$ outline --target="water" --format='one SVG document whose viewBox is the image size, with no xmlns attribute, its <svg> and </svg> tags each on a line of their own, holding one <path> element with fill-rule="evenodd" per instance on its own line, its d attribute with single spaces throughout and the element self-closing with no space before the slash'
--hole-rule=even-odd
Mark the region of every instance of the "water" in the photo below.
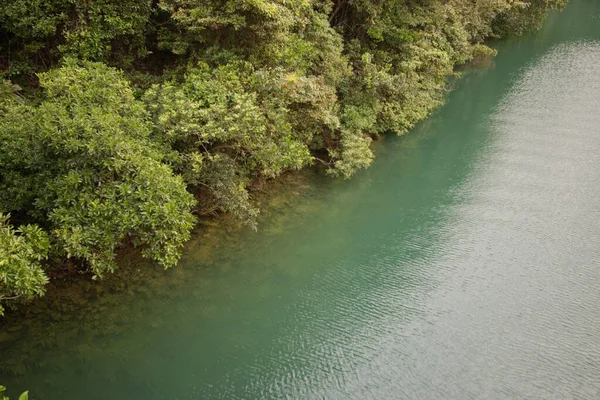
<svg viewBox="0 0 600 400">
<path fill-rule="evenodd" d="M 468 71 L 449 96 L 447 105 L 405 137 L 385 139 L 376 149 L 378 157 L 373 167 L 350 181 L 334 181 L 311 171 L 294 178 L 266 210 L 258 234 L 229 227 L 204 227 L 189 246 L 180 267 L 164 272 L 152 265 L 133 265 L 100 286 L 82 280 L 70 291 L 51 290 L 48 297 L 7 321 L 0 331 L 0 380 L 15 392 L 29 388 L 37 399 L 599 399 L 600 387 L 600 4 L 590 0 L 574 0 L 563 14 L 553 14 L 539 33 L 495 44 L 501 53 L 489 68 Z"/>
</svg>

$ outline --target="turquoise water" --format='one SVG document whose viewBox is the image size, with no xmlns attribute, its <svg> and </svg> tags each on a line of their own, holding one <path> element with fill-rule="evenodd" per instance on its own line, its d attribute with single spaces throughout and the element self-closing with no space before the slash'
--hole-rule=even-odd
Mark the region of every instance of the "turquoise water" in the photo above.
<svg viewBox="0 0 600 400">
<path fill-rule="evenodd" d="M 466 71 L 450 94 L 446 105 L 404 137 L 389 137 L 377 145 L 375 165 L 349 181 L 335 181 L 314 172 L 287 178 L 290 182 L 264 211 L 258 234 L 231 226 L 201 228 L 188 247 L 181 265 L 166 272 L 150 265 L 132 265 L 100 285 L 83 280 L 70 291 L 51 290 L 47 297 L 7 321 L 0 331 L 0 381 L 16 393 L 29 388 L 36 399 L 600 399 L 600 2 L 573 0 L 565 12 L 553 15 L 538 33 L 496 43 L 499 55 L 489 67 Z"/>
</svg>

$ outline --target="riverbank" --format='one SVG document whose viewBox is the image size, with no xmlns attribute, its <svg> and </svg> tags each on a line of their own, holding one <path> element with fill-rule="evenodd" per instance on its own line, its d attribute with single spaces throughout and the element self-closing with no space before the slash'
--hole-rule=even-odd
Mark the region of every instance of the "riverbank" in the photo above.
<svg viewBox="0 0 600 400">
<path fill-rule="evenodd" d="M 477 8 L 464 0 L 374 3 L 265 0 L 247 3 L 210 1 L 198 5 L 179 0 L 109 1 L 103 7 L 50 0 L 49 6 L 22 6 L 22 0 L 10 0 L 10 6 L 0 10 L 0 23 L 7 34 L 0 39 L 0 48 L 10 50 L 11 57 L 0 59 L 0 68 L 7 79 L 0 86 L 0 217 L 1 269 L 0 306 L 30 300 L 45 293 L 48 276 L 61 279 L 65 271 L 50 271 L 49 265 L 67 260 L 68 270 L 85 269 L 99 279 L 117 270 L 117 250 L 136 246 L 143 256 L 167 268 L 177 265 L 198 216 L 223 210 L 253 227 L 260 210 L 252 199 L 256 183 L 321 162 L 329 175 L 348 178 L 372 163 L 371 139 L 391 132 L 404 133 L 442 103 L 456 66 L 494 52 L 482 43 L 488 38 L 521 33 L 542 23 L 550 8 L 562 8 L 564 0 L 520 2 L 477 0 Z M 23 21 L 37 21 L 33 29 L 23 26 Z"/>
<path fill-rule="evenodd" d="M 152 330 L 162 325 L 160 321 L 155 320 L 144 304 L 143 299 L 159 294 L 166 301 L 173 301 L 178 298 L 177 290 L 191 283 L 190 276 L 194 276 L 198 270 L 226 271 L 230 262 L 227 252 L 236 253 L 251 241 L 256 232 L 231 215 L 220 214 L 211 218 L 204 218 L 194 231 L 191 240 L 186 244 L 184 264 L 195 264 L 193 268 L 179 267 L 167 270 L 152 262 L 143 259 L 139 251 L 131 249 L 120 252 L 117 261 L 121 267 L 100 282 L 91 279 L 91 274 L 73 270 L 61 277 L 51 280 L 45 296 L 11 310 L 0 320 L 0 345 L 3 349 L 0 371 L 13 375 L 24 375 L 38 364 L 38 354 L 42 349 L 49 350 L 75 339 L 83 332 L 89 333 L 94 332 L 94 338 L 115 335 L 127 331 L 132 324 L 146 325 L 146 329 Z M 328 190 L 320 185 L 314 186 L 314 181 L 324 175 L 322 170 L 310 169 L 281 175 L 277 180 L 270 181 L 256 195 L 255 199 L 264 211 L 261 217 L 260 231 L 264 234 L 276 234 L 292 227 L 290 221 L 311 210 L 318 190 Z M 15 343 L 23 334 L 30 337 L 27 343 Z M 200 289 L 209 282 L 196 282 Z M 48 326 L 54 327 L 49 335 Z M 136 344 L 127 344 L 135 349 Z M 169 288 L 173 288 L 173 292 L 169 294 Z"/>
</svg>

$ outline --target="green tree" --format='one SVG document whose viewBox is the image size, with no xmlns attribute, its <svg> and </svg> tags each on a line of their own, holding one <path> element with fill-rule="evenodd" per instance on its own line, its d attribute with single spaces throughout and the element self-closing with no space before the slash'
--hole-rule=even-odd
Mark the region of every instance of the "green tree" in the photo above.
<svg viewBox="0 0 600 400">
<path fill-rule="evenodd" d="M 40 75 L 40 83 L 46 94 L 38 106 L 27 104 L 12 104 L 0 121 L 0 140 L 3 150 L 0 154 L 0 167 L 2 171 L 0 206 L 3 210 L 25 213 L 48 228 L 52 234 L 54 246 L 67 255 L 85 261 L 97 276 L 115 268 L 114 259 L 117 248 L 126 240 L 143 247 L 143 254 L 168 267 L 177 263 L 183 243 L 188 239 L 195 218 L 189 213 L 194 203 L 181 177 L 173 175 L 171 168 L 162 162 L 163 156 L 159 148 L 149 141 L 150 127 L 144 106 L 133 97 L 132 90 L 119 72 L 101 64 L 88 62 L 80 63 L 68 60 L 62 68 Z"/>
<path fill-rule="evenodd" d="M 275 92 L 271 98 L 262 97 L 273 90 L 273 85 L 279 85 L 279 91 L 283 93 L 284 78 L 269 71 L 255 72 L 250 63 L 234 62 L 212 69 L 205 63 L 189 69 L 183 82 L 172 82 L 153 87 L 146 93 L 145 101 L 155 120 L 154 140 L 175 151 L 173 155 L 173 167 L 184 176 L 189 185 L 208 189 L 219 208 L 236 214 L 248 222 L 253 223 L 257 212 L 249 202 L 249 196 L 245 188 L 257 176 L 274 177 L 288 169 L 299 169 L 312 161 L 305 141 L 294 131 L 289 118 L 286 100 L 282 94 Z M 259 91 L 262 84 L 264 92 Z"/>
<path fill-rule="evenodd" d="M 104 0 L 84 1 L 62 0 L 5 0 L 0 8 L 0 23 L 4 37 L 0 41 L 1 65 L 0 75 L 11 76 L 35 72 L 54 64 L 63 56 L 76 57 L 89 60 L 104 61 L 121 66 L 130 66 L 134 59 L 148 54 L 146 37 L 151 33 L 153 25 L 150 18 L 154 11 L 151 0 Z"/>
<path fill-rule="evenodd" d="M 495 31 L 498 35 L 503 36 L 511 34 L 522 34 L 527 31 L 533 29 L 538 29 L 547 16 L 550 9 L 561 10 L 567 5 L 568 0 L 532 0 L 528 1 L 520 1 L 514 2 L 514 6 L 507 11 L 499 15 L 492 23 Z"/>
</svg>

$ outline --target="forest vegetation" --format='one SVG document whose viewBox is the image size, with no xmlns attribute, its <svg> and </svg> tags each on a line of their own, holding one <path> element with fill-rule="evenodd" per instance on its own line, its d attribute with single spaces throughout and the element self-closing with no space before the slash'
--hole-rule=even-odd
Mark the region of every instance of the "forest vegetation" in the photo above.
<svg viewBox="0 0 600 400">
<path fill-rule="evenodd" d="M 518 34 L 540 26 L 549 9 L 561 9 L 566 0 L 3 0 L 0 15 L 0 305 L 9 306 L 43 294 L 53 267 L 68 262 L 99 277 L 116 269 L 115 255 L 125 245 L 140 247 L 142 254 L 167 268 L 176 264 L 197 218 L 219 211 L 231 213 L 253 227 L 259 211 L 252 200 L 252 191 L 264 181 L 316 163 L 333 176 L 347 178 L 372 162 L 371 140 L 389 132 L 403 134 L 441 103 L 455 66 L 495 54 L 484 42 L 489 39 Z"/>
</svg>

